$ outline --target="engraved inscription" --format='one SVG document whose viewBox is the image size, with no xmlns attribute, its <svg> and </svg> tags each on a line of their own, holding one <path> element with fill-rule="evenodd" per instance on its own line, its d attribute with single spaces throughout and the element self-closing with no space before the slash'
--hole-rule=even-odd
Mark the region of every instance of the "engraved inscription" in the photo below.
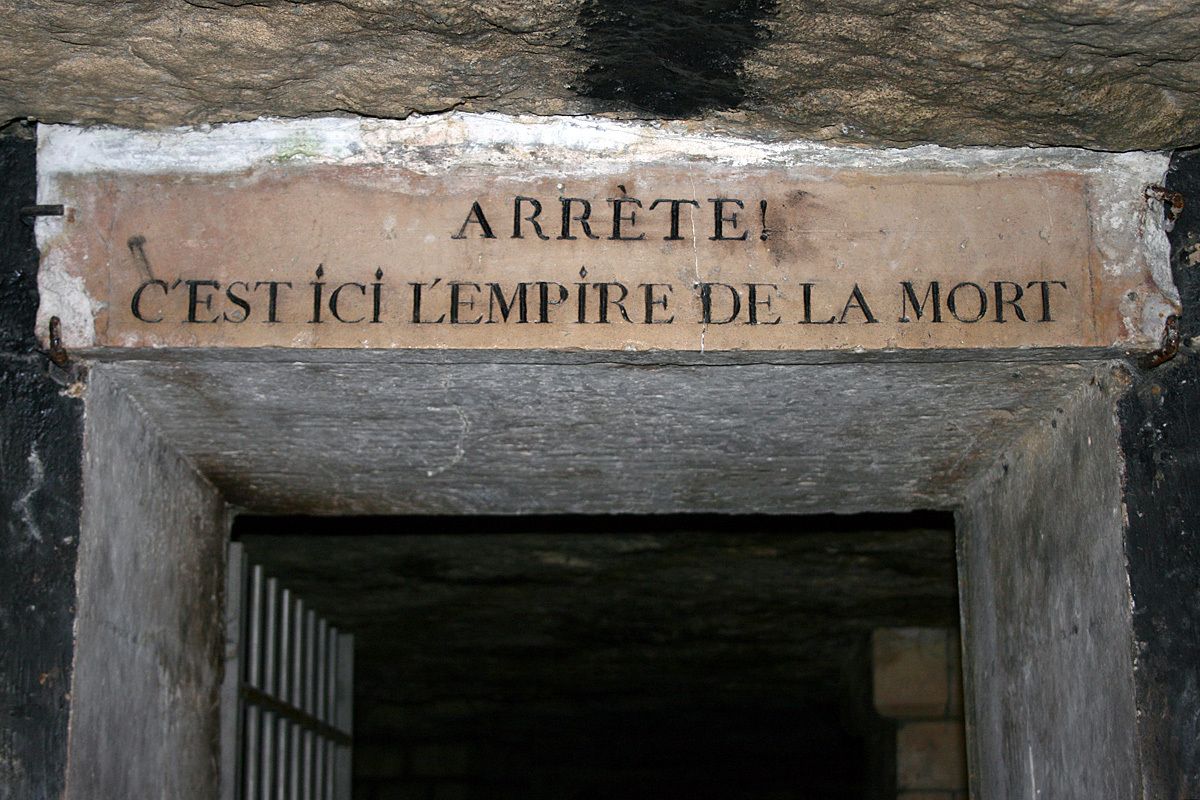
<svg viewBox="0 0 1200 800">
<path fill-rule="evenodd" d="M 95 321 L 100 346 L 150 346 L 832 350 L 981 347 L 1107 346 L 1123 336 L 1111 294 L 1097 278 L 1084 178 L 1066 173 L 976 176 L 834 173 L 793 181 L 779 170 L 730 171 L 647 169 L 637 175 L 530 177 L 484 174 L 433 176 L 366 168 L 274 166 L 248 176 L 81 176 L 63 180 L 77 202 L 74 224 L 56 245 L 75 263 L 90 265 L 85 275 L 90 293 L 104 301 Z"/>
</svg>

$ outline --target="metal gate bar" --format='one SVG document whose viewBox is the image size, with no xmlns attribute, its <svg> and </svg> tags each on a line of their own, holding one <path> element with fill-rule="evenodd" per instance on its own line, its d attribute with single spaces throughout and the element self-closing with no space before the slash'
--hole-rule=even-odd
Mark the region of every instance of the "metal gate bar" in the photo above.
<svg viewBox="0 0 1200 800">
<path fill-rule="evenodd" d="M 349 800 L 351 783 L 353 636 L 338 630 L 259 565 L 249 563 L 240 542 L 229 545 L 229 580 L 226 624 L 228 632 L 224 694 L 222 797 L 226 800 Z"/>
</svg>

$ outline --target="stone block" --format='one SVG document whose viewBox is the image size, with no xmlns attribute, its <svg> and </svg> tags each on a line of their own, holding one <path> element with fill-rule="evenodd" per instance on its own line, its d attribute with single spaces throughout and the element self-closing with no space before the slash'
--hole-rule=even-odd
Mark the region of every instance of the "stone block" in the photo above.
<svg viewBox="0 0 1200 800">
<path fill-rule="evenodd" d="M 876 710 L 885 717 L 902 718 L 941 718 L 961 714 L 961 670 L 957 635 L 951 630 L 939 628 L 896 628 L 875 630 L 872 640 L 874 699 Z"/>
<path fill-rule="evenodd" d="M 1058 153 L 1052 158 L 1014 150 L 973 158 L 957 151 L 866 155 L 845 149 L 706 142 L 647 130 L 634 150 L 626 127 L 492 120 L 411 123 L 330 119 L 246 124 L 212 132 L 147 134 L 48 127 L 39 131 L 39 192 L 70 210 L 38 222 L 40 307 L 37 328 L 48 343 L 50 317 L 58 317 L 64 347 L 232 347 L 646 351 L 830 351 L 1058 347 L 1158 349 L 1166 316 L 1179 310 L 1165 265 L 1163 231 L 1147 223 L 1144 186 L 1163 179 L 1165 155 Z M 730 150 L 761 154 L 749 160 L 718 156 Z M 305 141 L 302 159 L 281 142 Z"/>
<path fill-rule="evenodd" d="M 964 729 L 961 722 L 951 721 L 902 723 L 897 733 L 897 787 L 901 790 L 962 790 L 966 784 L 966 766 Z"/>
</svg>

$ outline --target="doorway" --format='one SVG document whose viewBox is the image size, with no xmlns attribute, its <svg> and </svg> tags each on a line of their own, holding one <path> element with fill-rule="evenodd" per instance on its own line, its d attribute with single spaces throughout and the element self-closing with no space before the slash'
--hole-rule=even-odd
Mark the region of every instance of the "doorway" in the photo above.
<svg viewBox="0 0 1200 800">
<path fill-rule="evenodd" d="M 929 512 L 904 514 L 816 515 L 546 515 L 511 517 L 238 517 L 232 532 L 247 558 L 355 639 L 354 796 L 357 800 L 567 800 L 589 798 L 648 800 L 796 800 L 809 797 L 890 800 L 916 790 L 965 791 L 961 744 L 962 706 L 898 710 L 875 675 L 873 640 L 897 630 L 945 632 L 957 647 L 958 605 L 952 515 Z M 957 725 L 959 741 L 914 747 L 896 733 L 931 717 Z M 952 659 L 926 667 L 893 644 L 886 659 L 905 658 L 902 681 L 943 688 Z"/>
<path fill-rule="evenodd" d="M 601 515 L 891 513 L 927 508 L 953 512 L 970 790 L 976 797 L 1136 797 L 1142 780 L 1137 747 L 1129 589 L 1124 557 L 1120 450 L 1113 406 L 1126 384 L 1114 364 L 1034 354 L 957 360 L 789 363 L 780 354 L 675 357 L 667 364 L 639 354 L 339 353 L 333 355 L 232 352 L 100 362 L 93 367 L 88 388 L 75 666 L 73 677 L 66 797 L 219 796 L 222 774 L 220 697 L 227 649 L 226 555 L 233 518 L 250 514 L 347 517 Z"/>
</svg>

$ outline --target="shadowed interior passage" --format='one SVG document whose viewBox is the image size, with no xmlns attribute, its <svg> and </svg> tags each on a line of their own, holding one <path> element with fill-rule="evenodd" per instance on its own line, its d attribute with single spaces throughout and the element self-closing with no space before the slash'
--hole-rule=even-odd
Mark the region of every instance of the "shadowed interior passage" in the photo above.
<svg viewBox="0 0 1200 800">
<path fill-rule="evenodd" d="M 337 625 L 356 634 L 355 797 L 359 800 L 394 798 L 680 798 L 880 798 L 894 796 L 894 727 L 871 710 L 870 634 L 875 628 L 902 626 L 957 627 L 953 520 L 945 514 L 806 516 L 240 517 L 234 529 L 249 555 Z"/>
</svg>

